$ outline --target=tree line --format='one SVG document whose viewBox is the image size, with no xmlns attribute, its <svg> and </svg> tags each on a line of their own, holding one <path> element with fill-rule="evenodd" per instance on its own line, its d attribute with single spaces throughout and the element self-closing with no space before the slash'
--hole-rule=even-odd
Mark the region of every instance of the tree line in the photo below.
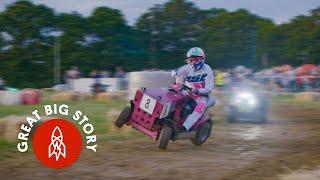
<svg viewBox="0 0 320 180">
<path fill-rule="evenodd" d="M 171 69 L 183 64 L 186 52 L 190 47 L 198 46 L 204 49 L 207 55 L 206 62 L 216 68 L 230 68 L 236 65 L 244 65 L 256 69 L 264 68 L 282 64 L 290 64 L 296 66 L 306 63 L 320 63 L 320 8 L 314 9 L 307 15 L 294 17 L 290 22 L 278 25 L 271 20 L 251 13 L 243 8 L 232 12 L 227 10 L 214 8 L 207 10 L 200 9 L 194 4 L 185 0 L 171 0 L 166 3 L 156 5 L 140 16 L 135 24 L 131 26 L 127 23 L 121 11 L 107 7 L 97 7 L 87 18 L 75 12 L 69 13 L 58 13 L 44 5 L 36 5 L 29 1 L 18 1 L 8 6 L 0 15 L 0 77 L 4 78 L 8 85 L 19 87 L 48 87 L 53 85 L 53 63 L 54 43 L 59 33 L 61 65 L 62 72 L 72 66 L 77 66 L 85 75 L 94 69 L 113 71 L 116 66 L 121 66 L 127 71 L 147 69 Z"/>
</svg>

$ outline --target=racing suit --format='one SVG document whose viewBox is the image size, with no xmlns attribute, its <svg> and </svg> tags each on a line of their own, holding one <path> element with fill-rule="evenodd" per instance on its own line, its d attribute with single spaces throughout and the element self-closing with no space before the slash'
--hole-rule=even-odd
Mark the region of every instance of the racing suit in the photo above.
<svg viewBox="0 0 320 180">
<path fill-rule="evenodd" d="M 177 80 L 182 77 L 184 78 L 184 83 L 188 86 L 194 89 L 198 89 L 198 95 L 193 99 L 195 100 L 197 104 L 192 114 L 189 115 L 185 121 L 183 125 L 186 129 L 187 130 L 189 130 L 201 117 L 203 115 L 206 108 L 207 101 L 208 99 L 208 95 L 210 94 L 214 87 L 214 75 L 212 70 L 209 65 L 205 64 L 204 65 L 201 69 L 197 70 L 199 71 L 194 71 L 189 65 L 185 65 L 181 67 L 174 70 L 173 74 Z"/>
</svg>

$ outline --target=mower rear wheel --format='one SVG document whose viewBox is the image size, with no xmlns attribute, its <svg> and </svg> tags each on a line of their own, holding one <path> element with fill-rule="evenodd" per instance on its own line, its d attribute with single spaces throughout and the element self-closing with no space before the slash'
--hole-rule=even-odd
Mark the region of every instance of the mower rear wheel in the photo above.
<svg viewBox="0 0 320 180">
<path fill-rule="evenodd" d="M 161 131 L 158 142 L 158 147 L 161 149 L 167 149 L 168 144 L 170 140 L 172 133 L 172 128 L 168 126 L 164 126 Z"/>
<path fill-rule="evenodd" d="M 127 107 L 124 108 L 120 114 L 118 118 L 115 122 L 116 123 L 114 123 L 116 127 L 120 128 L 125 124 L 126 124 L 130 117 L 132 112 L 131 108 L 127 106 Z"/>
<path fill-rule="evenodd" d="M 196 134 L 194 138 L 191 139 L 191 142 L 195 145 L 201 146 L 199 145 L 201 145 L 210 137 L 212 129 L 212 122 L 209 121 L 199 126 L 198 127 L 196 130 Z"/>
</svg>

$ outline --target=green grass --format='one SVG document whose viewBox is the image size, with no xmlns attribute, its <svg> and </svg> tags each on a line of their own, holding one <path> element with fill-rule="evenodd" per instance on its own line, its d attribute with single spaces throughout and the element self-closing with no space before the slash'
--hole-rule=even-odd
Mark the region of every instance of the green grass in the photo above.
<svg viewBox="0 0 320 180">
<path fill-rule="evenodd" d="M 1 160 L 11 157 L 14 152 L 17 152 L 16 147 L 16 143 L 12 142 L 8 142 L 4 140 L 0 139 L 0 160 Z"/>
<path fill-rule="evenodd" d="M 44 105 L 48 105 L 59 104 L 57 105 L 66 104 L 69 106 L 69 117 L 60 116 L 67 119 L 78 125 L 77 122 L 73 121 L 72 118 L 73 113 L 77 110 L 79 110 L 90 119 L 89 122 L 93 124 L 95 128 L 94 133 L 98 135 L 100 141 L 117 140 L 130 138 L 139 136 L 144 137 L 144 135 L 140 133 L 134 131 L 127 134 L 107 134 L 108 130 L 109 121 L 107 113 L 111 110 L 121 110 L 125 105 L 130 104 L 125 100 L 119 101 L 105 102 L 101 102 L 94 100 L 68 101 L 55 101 L 51 100 L 51 96 L 55 92 L 45 92 L 41 95 L 43 95 L 41 104 L 37 105 L 18 105 L 8 106 L 0 105 L 0 118 L 11 115 L 20 116 L 24 118 L 27 116 L 30 116 L 33 110 L 38 109 L 41 116 L 45 116 L 43 108 Z M 304 102 L 298 101 L 291 95 L 275 95 L 270 98 L 271 103 L 276 103 L 295 104 L 300 105 L 306 107 L 320 107 L 320 102 Z M 8 142 L 0 139 L 0 160 L 4 158 L 8 157 L 16 152 L 16 142 Z M 53 115 L 50 117 L 57 117 L 57 115 Z"/>
<path fill-rule="evenodd" d="M 66 118 L 73 122 L 72 115 L 76 110 L 80 110 L 89 118 L 91 123 L 94 125 L 96 134 L 105 134 L 108 130 L 108 118 L 107 114 L 109 111 L 114 109 L 121 110 L 129 102 L 124 100 L 122 101 L 105 102 L 101 102 L 94 100 L 69 101 L 54 101 L 49 98 L 55 92 L 44 92 L 42 97 L 43 101 L 38 105 L 23 105 L 3 106 L 5 105 L 0 106 L 0 118 L 10 115 L 21 116 L 23 117 L 30 116 L 33 110 L 38 109 L 41 116 L 44 116 L 43 106 L 49 104 L 51 105 L 56 104 L 60 105 L 63 104 L 67 104 L 69 107 L 69 116 Z M 293 95 L 275 95 L 270 98 L 270 102 L 278 103 L 282 103 L 295 104 L 305 106 L 320 106 L 320 102 L 302 102 L 295 99 Z M 53 115 L 54 118 L 58 116 Z M 61 116 L 65 118 L 67 117 Z"/>
<path fill-rule="evenodd" d="M 48 105 L 59 104 L 57 105 L 66 104 L 69 106 L 69 116 L 58 116 L 63 117 L 68 119 L 73 122 L 72 116 L 76 110 L 80 110 L 85 115 L 88 117 L 90 122 L 94 125 L 95 129 L 95 133 L 99 134 L 100 133 L 106 133 L 108 128 L 108 118 L 107 114 L 109 110 L 116 109 L 120 110 L 126 105 L 126 101 L 108 102 L 100 102 L 92 100 L 76 101 L 54 101 L 45 100 L 41 104 L 37 105 L 26 105 L 0 106 L 0 118 L 11 115 L 27 117 L 32 115 L 32 111 L 38 109 L 40 116 L 46 116 L 43 107 L 44 105 Z M 52 117 L 57 117 L 57 115 L 52 115 Z"/>
<path fill-rule="evenodd" d="M 67 101 L 54 101 L 49 97 L 55 92 L 46 92 L 42 94 L 42 100 L 41 104 L 37 105 L 0 105 L 0 119 L 9 115 L 20 116 L 25 119 L 28 116 L 32 116 L 32 110 L 39 110 L 39 115 L 45 117 L 45 112 L 43 108 L 44 105 L 48 105 L 59 104 L 57 105 L 66 104 L 69 106 L 69 116 L 64 116 L 52 115 L 49 117 L 60 117 L 65 118 L 72 122 L 80 128 L 80 126 L 76 121 L 72 120 L 72 116 L 76 110 L 80 110 L 85 115 L 89 118 L 89 122 L 92 123 L 95 129 L 93 134 L 96 134 L 104 140 L 122 139 L 127 138 L 131 136 L 134 136 L 138 133 L 131 133 L 124 135 L 123 134 L 117 135 L 111 135 L 107 134 L 108 130 L 109 121 L 107 113 L 111 110 L 121 110 L 129 102 L 124 100 L 120 101 L 106 102 L 102 102 L 94 100 Z M 17 142 L 8 142 L 0 138 L 0 160 L 9 157 L 16 152 L 17 152 L 16 147 Z M 29 150 L 32 152 L 32 149 Z"/>
</svg>

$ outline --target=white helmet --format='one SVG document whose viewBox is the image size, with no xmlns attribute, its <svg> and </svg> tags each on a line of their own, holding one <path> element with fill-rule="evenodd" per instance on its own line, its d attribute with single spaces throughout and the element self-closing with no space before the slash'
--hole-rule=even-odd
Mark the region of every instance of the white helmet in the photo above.
<svg viewBox="0 0 320 180">
<path fill-rule="evenodd" d="M 194 47 L 190 49 L 187 53 L 187 62 L 191 68 L 195 71 L 196 71 L 202 68 L 204 64 L 205 60 L 205 54 L 203 50 L 201 48 L 197 47 Z"/>
<path fill-rule="evenodd" d="M 201 57 L 205 58 L 205 54 L 203 50 L 201 48 L 197 47 L 194 47 L 190 49 L 187 53 L 187 58 L 194 57 Z"/>
</svg>

